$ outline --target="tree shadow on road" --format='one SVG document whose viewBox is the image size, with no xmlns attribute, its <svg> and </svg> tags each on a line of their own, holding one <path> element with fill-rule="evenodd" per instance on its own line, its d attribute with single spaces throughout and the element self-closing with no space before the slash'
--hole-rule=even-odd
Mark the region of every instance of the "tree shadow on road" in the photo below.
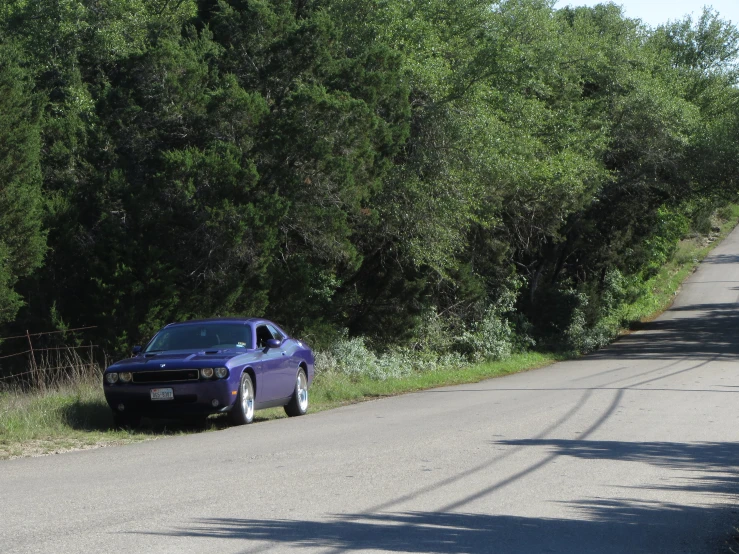
<svg viewBox="0 0 739 554">
<path fill-rule="evenodd" d="M 702 264 L 739 264 L 739 255 L 719 254 L 712 254 L 703 260 Z"/>
<path fill-rule="evenodd" d="M 665 485 L 642 487 L 726 495 L 726 502 L 708 507 L 631 499 L 590 498 L 564 503 L 565 512 L 573 515 L 571 519 L 457 512 L 393 511 L 372 511 L 350 514 L 330 514 L 319 520 L 295 519 L 197 518 L 181 528 L 151 534 L 158 535 L 240 541 L 238 548 L 245 552 L 255 552 L 266 546 L 278 552 L 287 548 L 341 552 L 369 550 L 436 554 L 459 553 L 500 553 L 561 552 L 570 554 L 601 553 L 633 553 L 728 552 L 728 544 L 739 545 L 728 533 L 737 518 L 733 500 L 739 489 L 739 443 L 702 443 L 644 442 L 536 439 L 497 441 L 493 444 L 518 448 L 527 447 L 548 448 L 552 457 L 570 456 L 593 460 L 616 460 L 626 463 L 644 463 L 672 469 L 696 471 L 696 477 L 675 480 Z M 718 537 L 709 544 L 696 536 L 696 529 L 705 537 Z"/>
<path fill-rule="evenodd" d="M 623 336 L 612 345 L 587 356 L 586 359 L 659 359 L 682 358 L 705 359 L 718 357 L 733 360 L 739 359 L 739 308 L 733 303 L 694 305 L 672 308 L 666 316 L 655 321 L 639 324 L 637 332 Z"/>
<path fill-rule="evenodd" d="M 577 508 L 589 512 L 588 519 L 562 519 L 464 513 L 406 512 L 336 515 L 323 520 L 221 518 L 197 519 L 185 528 L 162 534 L 180 537 L 218 539 L 241 542 L 238 547 L 242 552 L 257 552 L 260 546 L 279 552 L 287 549 L 329 552 L 374 551 L 440 554 L 461 553 L 517 554 L 540 552 L 558 552 L 570 554 L 638 554 L 694 552 L 691 545 L 687 551 L 681 548 L 682 538 L 673 536 L 667 539 L 658 527 L 693 529 L 697 527 L 712 528 L 715 524 L 718 508 L 705 509 L 660 503 L 642 503 L 623 501 L 603 500 L 580 504 Z M 718 552 L 731 538 L 727 535 L 707 546 L 706 552 Z"/>
<path fill-rule="evenodd" d="M 648 487 L 655 490 L 677 490 L 687 492 L 702 492 L 733 497 L 739 493 L 739 443 L 710 442 L 706 443 L 642 442 L 545 439 L 495 440 L 492 444 L 516 447 L 524 446 L 545 447 L 549 449 L 550 453 L 559 457 L 566 456 L 592 460 L 611 460 L 623 462 L 639 462 L 675 470 L 682 470 L 696 473 L 696 477 L 687 477 L 679 481 Z"/>
</svg>

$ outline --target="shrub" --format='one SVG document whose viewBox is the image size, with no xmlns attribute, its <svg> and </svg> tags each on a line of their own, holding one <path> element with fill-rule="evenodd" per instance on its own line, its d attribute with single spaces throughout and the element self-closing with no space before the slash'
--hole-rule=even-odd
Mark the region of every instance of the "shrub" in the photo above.
<svg viewBox="0 0 739 554">
<path fill-rule="evenodd" d="M 441 315 L 437 312 L 436 307 L 431 306 L 421 317 L 419 323 L 416 329 L 413 344 L 414 350 L 422 353 L 430 353 L 433 355 L 449 352 L 455 347 L 455 339 L 464 327 L 461 321 L 457 318 L 453 316 L 445 316 Z"/>
<path fill-rule="evenodd" d="M 657 211 L 657 220 L 651 235 L 644 240 L 643 249 L 643 277 L 648 278 L 656 274 L 665 263 L 674 255 L 678 243 L 688 232 L 690 228 L 690 220 L 680 212 L 661 206 Z M 697 221 L 703 222 L 704 218 L 701 214 Z M 710 231 L 710 222 L 707 227 Z M 701 227 L 704 223 L 700 223 Z"/>
<path fill-rule="evenodd" d="M 357 337 L 350 339 L 346 338 L 340 339 L 328 350 L 315 352 L 315 367 L 317 375 L 340 374 L 354 379 L 367 378 L 375 380 L 384 380 L 390 378 L 399 378 L 407 376 L 415 372 L 428 372 L 443 369 L 458 369 L 468 364 L 465 358 L 458 353 L 450 352 L 440 354 L 427 351 L 417 351 L 406 348 L 396 348 L 378 356 L 366 346 L 363 338 Z"/>
<path fill-rule="evenodd" d="M 565 349 L 579 353 L 587 353 L 609 344 L 618 334 L 622 325 L 621 316 L 623 306 L 631 302 L 633 303 L 640 294 L 644 294 L 645 290 L 641 281 L 635 278 L 626 278 L 619 270 L 613 269 L 605 273 L 602 284 L 593 284 L 578 291 L 571 290 L 566 292 L 572 297 L 574 305 L 568 325 L 564 332 L 564 341 Z"/>
<path fill-rule="evenodd" d="M 512 327 L 501 313 L 501 307 L 494 306 L 487 309 L 481 321 L 475 323 L 471 330 L 465 331 L 461 336 L 458 342 L 460 350 L 470 361 L 475 362 L 502 360 L 509 358 L 512 354 L 515 335 Z"/>
<path fill-rule="evenodd" d="M 567 349 L 577 353 L 587 353 L 606 345 L 617 335 L 620 326 L 614 321 L 608 320 L 600 314 L 595 315 L 594 321 L 589 322 L 586 312 L 589 303 L 587 295 L 581 293 L 577 293 L 578 306 L 573 311 L 570 323 L 564 333 L 564 341 Z"/>
<path fill-rule="evenodd" d="M 321 353 L 316 356 L 316 371 L 340 373 L 350 376 L 358 376 L 370 374 L 374 374 L 377 361 L 375 354 L 366 347 L 363 338 L 359 337 L 349 339 L 345 338 L 339 340 L 334 343 L 328 352 Z M 325 367 L 321 366 L 325 363 Z"/>
</svg>

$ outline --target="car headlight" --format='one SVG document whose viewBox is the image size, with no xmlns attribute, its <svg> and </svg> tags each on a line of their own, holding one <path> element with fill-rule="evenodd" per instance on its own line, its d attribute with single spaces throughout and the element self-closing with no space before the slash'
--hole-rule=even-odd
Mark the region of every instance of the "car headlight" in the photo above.
<svg viewBox="0 0 739 554">
<path fill-rule="evenodd" d="M 105 379 L 108 384 L 114 384 L 118 381 L 119 377 L 118 373 L 112 372 L 105 374 Z"/>
<path fill-rule="evenodd" d="M 214 372 L 213 368 L 204 368 L 200 370 L 201 377 L 205 378 L 206 379 L 210 379 L 214 376 Z"/>
<path fill-rule="evenodd" d="M 224 378 L 228 375 L 228 371 L 227 368 L 223 367 L 218 367 L 220 368 L 215 368 L 215 374 L 217 378 Z"/>
<path fill-rule="evenodd" d="M 132 380 L 132 373 L 130 372 L 122 372 L 119 374 L 119 378 L 120 382 L 125 383 L 130 383 Z"/>
</svg>

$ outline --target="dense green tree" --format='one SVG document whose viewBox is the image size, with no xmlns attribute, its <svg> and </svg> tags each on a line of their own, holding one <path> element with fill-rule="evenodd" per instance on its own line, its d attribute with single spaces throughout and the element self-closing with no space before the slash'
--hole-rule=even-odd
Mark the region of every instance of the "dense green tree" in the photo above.
<svg viewBox="0 0 739 554">
<path fill-rule="evenodd" d="M 29 275 L 41 265 L 46 248 L 46 237 L 42 227 L 42 209 L 40 151 L 40 116 L 41 98 L 33 92 L 33 84 L 27 73 L 16 62 L 19 56 L 19 51 L 7 45 L 0 45 L 0 322 L 7 322 L 14 318 L 23 301 L 15 288 L 18 279 Z"/>
<path fill-rule="evenodd" d="M 494 314 L 499 318 L 517 294 L 517 322 L 528 318 L 540 335 L 591 329 L 665 260 L 691 218 L 704 220 L 715 204 L 736 198 L 739 151 L 738 30 L 712 10 L 653 30 L 625 17 L 615 4 L 554 10 L 549 0 L 366 0 L 38 0 L 10 0 L 0 5 L 0 100 L 3 198 L 0 243 L 0 318 L 14 323 L 20 329 L 90 324 L 106 346 L 121 351 L 169 320 L 232 314 L 269 315 L 322 344 L 344 332 L 369 336 L 378 345 L 416 342 L 431 319 L 459 332 Z M 42 267 L 45 233 L 49 249 Z"/>
</svg>

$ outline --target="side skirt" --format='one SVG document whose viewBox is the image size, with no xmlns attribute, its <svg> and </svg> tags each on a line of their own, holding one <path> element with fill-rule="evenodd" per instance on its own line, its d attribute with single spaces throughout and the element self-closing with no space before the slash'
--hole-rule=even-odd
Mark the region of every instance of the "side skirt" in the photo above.
<svg viewBox="0 0 739 554">
<path fill-rule="evenodd" d="M 282 398 L 274 400 L 271 400 L 263 402 L 255 402 L 255 410 L 259 410 L 274 407 L 283 407 L 289 402 L 291 397 L 285 397 L 287 398 Z"/>
</svg>

